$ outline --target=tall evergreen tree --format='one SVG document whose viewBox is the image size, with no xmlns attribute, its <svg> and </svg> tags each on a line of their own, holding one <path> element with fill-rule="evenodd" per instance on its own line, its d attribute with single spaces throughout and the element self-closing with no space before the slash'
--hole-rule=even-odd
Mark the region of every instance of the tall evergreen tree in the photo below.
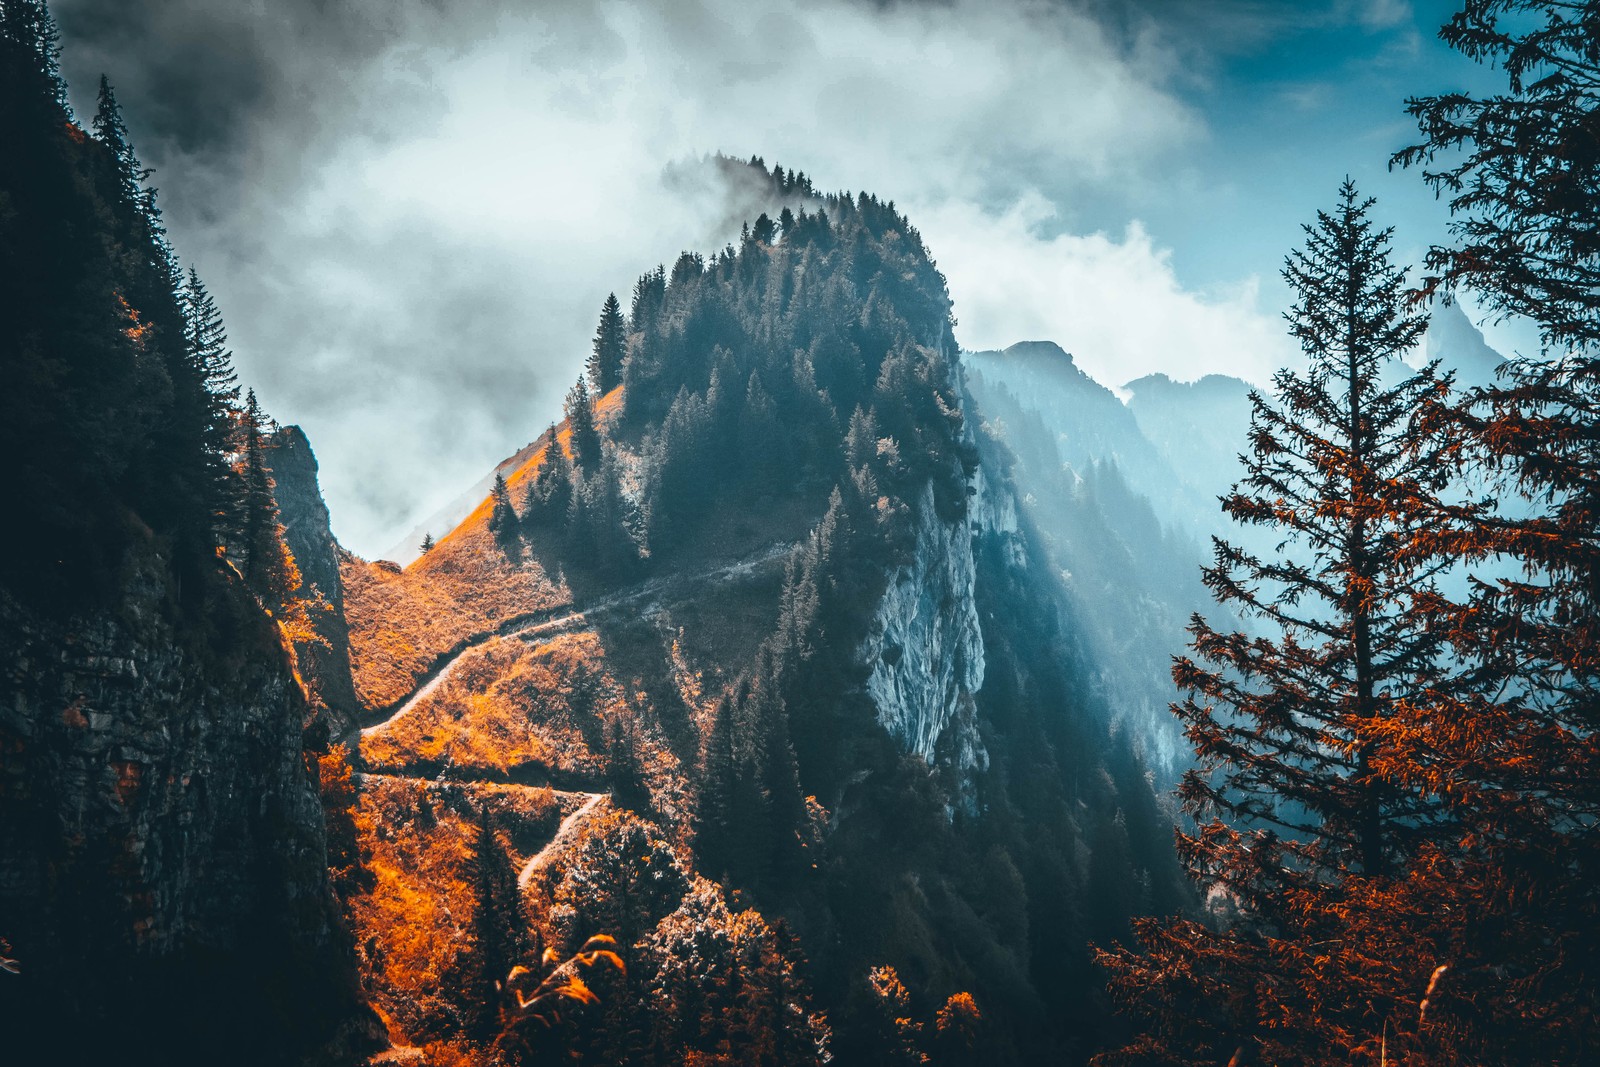
<svg viewBox="0 0 1600 1067">
<path fill-rule="evenodd" d="M 223 538 L 236 533 L 239 525 L 239 508 L 234 477 L 228 458 L 238 416 L 239 389 L 220 313 L 194 267 L 190 268 L 182 295 L 185 324 L 184 348 L 189 378 L 201 386 L 195 396 L 203 405 L 203 411 L 195 413 L 200 421 L 207 474 L 208 503 L 215 533 Z"/>
<path fill-rule="evenodd" d="M 650 458 L 645 518 L 647 538 L 653 552 L 662 552 L 683 543 L 687 534 L 703 521 L 719 485 L 708 469 L 714 453 L 711 440 L 714 427 L 710 419 L 708 399 L 681 387 L 654 437 Z"/>
<path fill-rule="evenodd" d="M 1399 164 L 1423 167 L 1426 181 L 1449 200 L 1455 244 L 1430 252 L 1431 286 L 1468 288 L 1490 309 L 1536 321 L 1547 350 L 1540 359 L 1513 359 L 1498 386 L 1476 391 L 1469 404 L 1442 416 L 1469 434 L 1468 460 L 1490 471 L 1524 506 L 1517 516 L 1446 515 L 1426 545 L 1473 560 L 1510 560 L 1522 567 L 1517 578 L 1478 582 L 1464 604 L 1433 604 L 1436 623 L 1450 633 L 1472 683 L 1413 710 L 1395 730 L 1403 744 L 1386 770 L 1400 781 L 1437 781 L 1463 829 L 1438 849 L 1395 905 L 1396 910 L 1461 916 L 1440 956 L 1449 967 L 1429 984 L 1430 1023 L 1414 1042 L 1437 1061 L 1575 1065 L 1593 1058 L 1600 1007 L 1600 754 L 1596 746 L 1600 684 L 1593 653 L 1600 643 L 1600 224 L 1600 3 L 1467 0 L 1439 36 L 1459 52 L 1505 71 L 1507 91 L 1483 97 L 1457 93 L 1409 101 L 1425 140 L 1395 157 Z"/>
<path fill-rule="evenodd" d="M 633 509 L 622 491 L 620 470 L 614 453 L 607 451 L 597 471 L 583 478 L 576 486 L 569 543 L 575 561 L 592 566 L 615 577 L 625 577 L 639 561 L 638 546 L 633 534 L 634 520 Z"/>
<path fill-rule="evenodd" d="M 1528 317 L 1540 325 L 1546 345 L 1592 345 L 1600 341 L 1600 97 L 1600 6 L 1589 0 L 1464 0 L 1461 10 L 1439 32 L 1440 39 L 1464 55 L 1504 70 L 1509 91 L 1482 98 L 1459 92 L 1408 100 L 1408 111 L 1417 119 L 1424 141 L 1395 155 L 1394 164 L 1421 167 L 1426 183 L 1449 202 L 1456 245 L 1431 249 L 1426 263 L 1439 274 L 1427 279 L 1428 289 L 1468 287 L 1496 311 Z"/>
<path fill-rule="evenodd" d="M 59 109 L 66 108 L 66 88 L 59 69 L 60 45 L 57 27 L 43 0 L 5 0 L 0 6 L 0 67 L 8 77 L 20 76 L 34 84 L 30 86 L 16 86 L 19 91 L 7 98 L 15 106 L 27 106 L 31 99 L 38 99 L 34 92 L 42 87 L 45 99 Z"/>
<path fill-rule="evenodd" d="M 168 293 L 178 293 L 182 283 L 175 257 L 167 240 L 157 204 L 157 190 L 146 185 L 153 171 L 142 165 L 134 151 L 120 105 L 107 78 L 102 74 L 97 96 L 97 106 L 92 125 L 95 138 L 109 152 L 112 199 L 129 217 L 121 221 L 126 233 L 124 240 L 130 251 L 149 254 L 148 265 L 165 278 L 165 288 Z M 138 293 L 132 300 L 136 307 L 153 308 L 154 302 Z"/>
<path fill-rule="evenodd" d="M 142 195 L 142 183 L 150 172 L 140 165 L 133 151 L 127 129 L 116 97 L 107 77 L 102 75 L 99 83 L 96 112 L 92 121 L 92 129 L 97 140 L 108 149 L 114 164 L 114 171 L 122 197 L 126 202 L 136 203 Z"/>
<path fill-rule="evenodd" d="M 556 426 L 550 425 L 544 436 L 544 458 L 534 477 L 526 485 L 523 513 L 523 524 L 529 534 L 544 529 L 557 529 L 564 526 L 569 516 L 573 497 L 572 466 L 559 440 Z"/>
<path fill-rule="evenodd" d="M 705 734 L 700 755 L 700 772 L 697 779 L 699 837 L 697 847 L 702 869 L 714 878 L 724 882 L 739 860 L 734 850 L 737 833 L 738 766 L 734 730 L 734 710 L 731 698 L 725 695 L 714 704 L 710 729 Z"/>
<path fill-rule="evenodd" d="M 498 545 L 509 556 L 519 556 L 521 548 L 521 522 L 512 504 L 508 487 L 503 475 L 497 472 L 491 495 L 491 511 L 489 527 Z"/>
<path fill-rule="evenodd" d="M 298 571 L 283 542 L 273 484 L 264 455 L 264 428 L 265 420 L 252 389 L 247 392 L 245 409 L 238 431 L 239 476 L 240 484 L 239 531 L 235 555 L 246 582 L 264 604 L 275 610 L 291 604 L 300 588 Z"/>
<path fill-rule="evenodd" d="M 626 327 L 616 295 L 611 293 L 602 306 L 600 320 L 586 367 L 589 382 L 597 395 L 603 396 L 621 382 L 623 360 L 626 353 Z"/>
<path fill-rule="evenodd" d="M 517 872 L 493 827 L 488 807 L 480 808 L 472 869 L 475 895 L 474 922 L 479 1013 L 475 1028 L 478 1038 L 491 1037 L 499 1028 L 500 991 L 514 967 L 521 961 L 529 946 L 529 923 L 523 909 L 521 892 L 517 884 Z"/>
<path fill-rule="evenodd" d="M 242 571 L 248 581 L 259 568 L 263 544 L 276 523 L 276 510 L 272 495 L 272 488 L 263 454 L 261 413 L 254 389 L 247 391 L 244 416 L 239 425 L 237 450 L 240 455 L 242 491 L 240 519 L 239 556 Z"/>
<path fill-rule="evenodd" d="M 664 264 L 643 275 L 637 280 L 632 296 L 629 318 L 630 329 L 636 332 L 652 330 L 664 304 L 666 287 L 666 272 Z"/>
<path fill-rule="evenodd" d="M 1210 901 L 1226 901 L 1235 913 L 1219 932 L 1191 921 L 1141 920 L 1134 927 L 1148 954 L 1103 953 L 1116 996 L 1151 1024 L 1131 1047 L 1102 1059 L 1107 1064 L 1225 1062 L 1240 1049 L 1268 1064 L 1343 1064 L 1378 1047 L 1396 995 L 1427 983 L 1426 966 L 1408 955 L 1376 965 L 1362 942 L 1377 891 L 1442 830 L 1438 803 L 1419 787 L 1400 788 L 1382 772 L 1394 746 L 1391 727 L 1403 710 L 1444 689 L 1444 641 L 1418 610 L 1449 560 L 1414 548 L 1436 515 L 1450 444 L 1415 414 L 1449 390 L 1431 367 L 1387 385 L 1426 327 L 1425 316 L 1405 313 L 1404 272 L 1389 262 L 1390 231 L 1375 228 L 1365 202 L 1347 180 L 1333 212 L 1321 212 L 1283 272 L 1297 299 L 1287 318 L 1309 361 L 1305 373 L 1280 372 L 1275 380 L 1276 406 L 1256 395 L 1244 478 L 1223 504 L 1235 521 L 1276 529 L 1290 548 L 1275 558 L 1262 558 L 1220 540 L 1204 581 L 1223 605 L 1261 621 L 1267 636 L 1218 631 L 1197 615 L 1191 625 L 1196 659 L 1177 659 L 1173 677 L 1190 695 L 1176 707 L 1200 764 L 1184 778 L 1179 795 L 1198 828 L 1179 835 L 1179 852 Z"/>
<path fill-rule="evenodd" d="M 598 470 L 601 459 L 602 442 L 595 419 L 592 396 L 587 387 L 584 378 L 580 377 L 568 393 L 564 407 L 570 430 L 572 451 L 578 467 L 587 475 Z"/>
</svg>

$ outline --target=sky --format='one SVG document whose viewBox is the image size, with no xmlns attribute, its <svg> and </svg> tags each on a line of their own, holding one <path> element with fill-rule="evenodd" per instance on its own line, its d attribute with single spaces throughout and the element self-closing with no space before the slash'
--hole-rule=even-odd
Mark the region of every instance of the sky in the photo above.
<svg viewBox="0 0 1600 1067">
<path fill-rule="evenodd" d="M 1345 175 L 1374 196 L 1405 263 L 1447 238 L 1448 214 L 1415 172 L 1390 172 L 1388 157 L 1414 139 L 1405 97 L 1456 89 L 1493 90 L 1495 75 L 1448 51 L 1433 36 L 1453 5 L 1422 0 L 668 0 L 653 4 L 600 0 L 53 0 L 73 103 L 86 121 L 100 73 L 112 80 L 181 260 L 198 268 L 223 310 L 240 374 L 276 419 L 304 427 L 316 451 L 337 537 L 372 558 L 559 417 L 560 399 L 580 371 L 604 297 L 685 248 L 715 250 L 739 230 L 736 195 L 694 162 L 715 151 L 803 169 L 823 190 L 870 190 L 906 211 L 950 282 L 960 343 L 973 350 L 1049 338 L 1111 387 L 1155 371 L 1181 379 L 1222 372 L 1260 383 L 1297 355 L 1280 318 L 1291 297 L 1276 272 Z M 1515 324 L 1483 324 L 1501 351 L 1532 351 L 1533 337 Z"/>
</svg>

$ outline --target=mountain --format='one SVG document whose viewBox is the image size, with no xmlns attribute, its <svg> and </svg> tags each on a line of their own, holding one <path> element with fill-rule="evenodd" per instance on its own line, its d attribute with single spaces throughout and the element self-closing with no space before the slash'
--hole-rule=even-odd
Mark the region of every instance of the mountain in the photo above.
<svg viewBox="0 0 1600 1067">
<path fill-rule="evenodd" d="M 1022 342 L 999 352 L 973 352 L 964 357 L 976 376 L 1020 398 L 1052 428 L 1060 461 L 1081 472 L 1094 463 L 1112 464 L 1154 498 L 1187 503 L 1192 492 L 1142 430 L 1133 410 L 1112 391 L 1078 368 L 1070 355 L 1052 342 Z"/>
<path fill-rule="evenodd" d="M 354 1063 L 379 1052 L 390 1062 L 815 1063 L 1082 1061 L 1109 1033 L 1088 945 L 1126 935 L 1130 916 L 1184 905 L 1168 819 L 1099 676 L 1101 648 L 1017 485 L 1017 458 L 980 416 L 956 345 L 946 285 L 909 219 L 873 195 L 821 195 L 801 173 L 718 158 L 766 203 L 736 243 L 646 272 L 601 323 L 592 390 L 576 384 L 559 423 L 503 463 L 464 517 L 408 566 L 357 559 L 334 540 L 311 443 L 236 387 L 220 317 L 196 274 L 181 270 L 108 85 L 89 133 L 66 113 L 46 24 L 7 10 L 0 32 L 1 119 L 0 247 L 25 269 L 6 291 L 5 492 L 32 521 L 10 525 L 0 575 L 0 948 L 6 1045 L 32 1060 L 150 1057 L 166 1062 Z"/>
<path fill-rule="evenodd" d="M 1167 708 L 1177 695 L 1170 681 L 1170 656 L 1183 645 L 1190 615 L 1210 608 L 1210 598 L 1198 578 L 1202 556 L 1197 531 L 1217 528 L 1215 519 L 1202 524 L 1202 490 L 1179 475 L 1162 449 L 1143 432 L 1131 406 L 1076 367 L 1071 356 L 1053 344 L 1035 341 L 996 352 L 968 354 L 972 391 L 986 428 L 1011 456 L 1015 481 L 1042 533 L 1042 542 L 1077 621 L 1074 629 L 1096 691 L 1118 725 L 1160 781 L 1170 785 L 1188 765 L 1188 749 Z"/>
<path fill-rule="evenodd" d="M 1082 622 L 1080 630 L 1102 694 L 1115 719 L 1130 731 L 1143 758 L 1167 782 L 1188 766 L 1189 749 L 1166 708 L 1178 694 L 1168 681 L 1170 657 L 1186 646 L 1190 615 L 1217 610 L 1199 579 L 1199 568 L 1211 562 L 1210 538 L 1223 537 L 1254 552 L 1273 552 L 1277 538 L 1271 531 L 1235 524 L 1221 511 L 1219 498 L 1230 492 L 1241 471 L 1238 455 L 1248 446 L 1252 386 L 1239 379 L 1213 374 L 1185 383 L 1158 373 L 1126 383 L 1117 394 L 1077 368 L 1070 354 L 1049 342 L 1023 342 L 1001 351 L 966 354 L 978 413 L 1015 460 L 1014 476 Z M 1437 359 L 1461 389 L 1489 385 L 1503 361 L 1457 305 L 1437 307 L 1411 365 Z"/>
<path fill-rule="evenodd" d="M 739 1063 L 879 1063 L 907 1047 L 959 1063 L 945 1044 L 981 1041 L 998 1062 L 1082 1058 L 1102 1033 L 1086 943 L 1119 935 L 1131 913 L 1176 907 L 1181 897 L 1166 818 L 1093 676 L 1092 650 L 1014 483 L 1007 448 L 977 421 L 953 338 L 945 286 L 909 221 L 873 196 L 820 196 L 795 173 L 722 160 L 767 182 L 768 204 L 739 243 L 644 274 L 631 294 L 620 386 L 568 400 L 568 419 L 497 469 L 503 484 L 409 567 L 345 558 L 342 575 L 356 692 L 364 710 L 348 819 L 367 874 L 344 894 L 369 985 L 396 1042 L 479 1058 L 487 1047 L 566 1048 L 581 1062 L 678 1063 L 686 1049 L 717 1050 Z M 498 1030 L 494 972 L 540 943 L 566 958 L 594 934 L 615 936 L 628 973 L 590 972 L 600 1003 L 585 1020 Z"/>
<path fill-rule="evenodd" d="M 1435 307 L 1422 343 L 1412 362 L 1416 365 L 1436 359 L 1440 360 L 1442 370 L 1454 373 L 1457 387 L 1463 389 L 1486 387 L 1498 381 L 1497 373 L 1505 361 L 1505 357 L 1486 343 L 1483 333 L 1471 322 L 1459 302 Z"/>
<path fill-rule="evenodd" d="M 1129 397 L 1128 408 L 1143 435 L 1152 443 L 1174 475 L 1188 488 L 1191 497 L 1199 497 L 1199 511 L 1186 519 L 1197 532 L 1207 537 L 1223 519 L 1217 499 L 1229 492 L 1242 471 L 1237 456 L 1246 449 L 1251 408 L 1248 397 L 1251 385 L 1237 378 L 1211 374 L 1192 382 L 1177 382 L 1160 373 L 1131 381 L 1123 387 Z M 1161 487 L 1157 485 L 1146 490 L 1154 500 Z"/>
<path fill-rule="evenodd" d="M 0 1038 L 9 1062 L 349 1062 L 381 1047 L 381 1029 L 360 991 L 353 946 L 331 893 L 314 758 L 301 731 L 312 709 L 296 671 L 289 632 L 245 571 L 267 574 L 269 560 L 242 543 L 248 525 L 282 557 L 267 514 L 246 511 L 247 479 L 231 466 L 226 439 L 235 415 L 225 356 L 198 276 L 180 273 L 109 86 L 102 86 L 92 136 L 65 111 L 47 18 L 38 4 L 6 4 L 0 31 L 0 250 L 7 282 L 0 290 L 0 445 L 7 457 L 0 479 L 9 517 L 0 547 L 0 957 Z"/>
</svg>

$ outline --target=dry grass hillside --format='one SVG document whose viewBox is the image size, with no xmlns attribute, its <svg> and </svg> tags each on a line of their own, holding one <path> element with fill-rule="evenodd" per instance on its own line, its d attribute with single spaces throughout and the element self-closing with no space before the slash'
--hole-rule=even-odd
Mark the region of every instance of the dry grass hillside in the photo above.
<svg viewBox="0 0 1600 1067">
<path fill-rule="evenodd" d="M 363 738 L 361 751 L 369 766 L 427 771 L 446 766 L 467 774 L 502 776 L 539 769 L 593 782 L 603 774 L 607 726 L 622 716 L 633 718 L 622 689 L 606 668 L 604 653 L 595 634 L 590 632 L 560 635 L 533 645 L 517 638 L 501 638 L 466 653 L 438 689 L 383 728 Z"/>
<path fill-rule="evenodd" d="M 346 556 L 342 568 L 346 614 L 350 629 L 351 663 L 358 698 L 366 709 L 384 708 L 405 697 L 441 658 L 477 638 L 491 633 L 507 621 L 554 611 L 571 603 L 571 593 L 560 575 L 549 575 L 531 555 L 513 563 L 497 548 L 488 527 L 491 505 L 487 497 L 463 522 L 407 568 Z M 520 502 L 527 486 L 546 460 L 542 441 L 526 446 L 507 466 L 506 480 L 513 500 Z M 596 404 L 597 419 L 608 422 L 621 407 L 621 391 L 617 388 Z M 563 424 L 557 436 L 564 450 L 570 448 L 570 430 Z"/>
<path fill-rule="evenodd" d="M 463 992 L 483 985 L 477 949 L 483 900 L 480 867 L 492 861 L 517 869 L 552 838 L 564 814 L 582 802 L 542 789 L 486 784 L 438 783 L 368 775 L 361 781 L 359 819 L 371 890 L 351 897 L 350 912 L 368 990 L 397 1043 L 424 1046 L 447 1041 L 472 1024 L 463 1015 Z M 480 856 L 485 822 L 498 857 Z"/>
</svg>

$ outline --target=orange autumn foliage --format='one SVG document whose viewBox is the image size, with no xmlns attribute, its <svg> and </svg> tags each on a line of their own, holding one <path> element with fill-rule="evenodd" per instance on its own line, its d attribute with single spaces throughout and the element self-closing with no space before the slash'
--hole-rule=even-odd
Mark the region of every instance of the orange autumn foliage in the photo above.
<svg viewBox="0 0 1600 1067">
<path fill-rule="evenodd" d="M 606 721 L 626 711 L 623 690 L 609 674 L 598 638 L 591 632 L 555 635 L 535 645 L 513 638 L 495 640 L 466 654 L 442 684 L 425 702 L 362 741 L 363 756 L 374 766 L 405 767 L 420 762 L 504 774 L 523 767 L 542 767 L 596 780 L 604 771 L 604 758 L 590 747 L 590 739 L 598 737 Z"/>
<path fill-rule="evenodd" d="M 488 497 L 457 527 L 436 541 L 431 550 L 403 570 L 346 556 L 341 566 L 352 653 L 352 668 L 357 692 L 365 707 L 381 708 L 405 696 L 440 656 L 515 619 L 548 613 L 571 603 L 571 593 L 556 576 L 547 575 L 536 559 L 508 560 L 489 529 L 493 501 Z M 512 499 L 518 501 L 543 464 L 546 452 L 542 439 L 525 447 L 507 462 L 505 478 Z M 596 402 L 596 418 L 604 425 L 620 412 L 620 386 Z M 557 434 L 564 450 L 569 447 L 570 430 L 564 423 Z"/>
</svg>

